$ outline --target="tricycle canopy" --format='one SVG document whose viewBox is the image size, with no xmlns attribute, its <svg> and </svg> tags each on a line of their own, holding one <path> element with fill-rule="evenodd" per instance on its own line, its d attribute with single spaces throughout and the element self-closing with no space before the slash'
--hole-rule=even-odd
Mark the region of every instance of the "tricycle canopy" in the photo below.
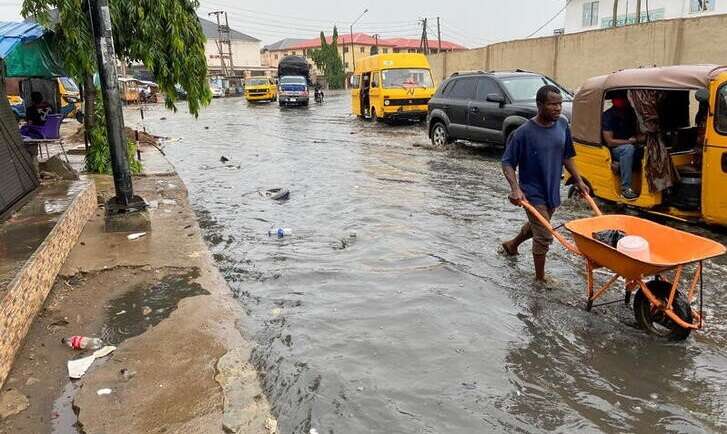
<svg viewBox="0 0 727 434">
<path fill-rule="evenodd" d="M 709 87 L 710 82 L 718 73 L 727 71 L 727 66 L 711 65 L 678 65 L 660 67 L 628 69 L 601 76 L 594 77 L 586 81 L 577 93 L 573 101 L 572 134 L 575 140 L 584 144 L 598 144 L 602 143 L 601 134 L 601 124 L 604 97 L 607 91 L 633 88 L 662 89 L 691 89 L 695 90 Z"/>
</svg>

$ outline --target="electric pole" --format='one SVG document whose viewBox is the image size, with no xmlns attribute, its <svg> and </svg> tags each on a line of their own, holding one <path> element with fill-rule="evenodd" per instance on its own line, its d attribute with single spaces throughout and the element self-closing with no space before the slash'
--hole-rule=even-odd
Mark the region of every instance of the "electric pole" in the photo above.
<svg viewBox="0 0 727 434">
<path fill-rule="evenodd" d="M 234 72 L 232 60 L 232 48 L 230 36 L 230 30 L 227 15 L 227 13 L 223 11 L 213 11 L 208 14 L 208 16 L 215 15 L 218 29 L 218 37 L 216 43 L 220 60 L 220 64 L 222 75 L 229 79 Z M 220 17 L 224 14 L 225 19 L 225 23 L 223 24 Z M 227 66 L 229 63 L 229 70 Z"/>
<path fill-rule="evenodd" d="M 641 0 L 636 0 L 636 24 L 640 24 L 641 22 Z"/>
<path fill-rule="evenodd" d="M 438 53 L 441 53 L 442 51 L 442 43 L 441 34 L 440 21 L 440 17 L 437 17 L 437 26 L 438 46 Z"/>
<path fill-rule="evenodd" d="M 116 196 L 107 202 L 107 215 L 114 215 L 143 210 L 146 206 L 144 200 L 134 195 L 128 159 L 126 139 L 124 133 L 124 123 L 118 84 L 118 78 L 116 66 L 116 56 L 114 46 L 110 11 L 107 0 L 92 0 L 90 10 L 93 34 L 95 42 L 97 63 L 104 106 L 107 134 L 109 145 Z M 94 116 L 90 112 L 87 116 Z"/>
<path fill-rule="evenodd" d="M 429 48 L 427 30 L 427 18 L 425 18 L 421 21 L 422 23 L 423 29 L 420 44 L 420 51 L 424 54 L 428 55 L 429 53 Z"/>
</svg>

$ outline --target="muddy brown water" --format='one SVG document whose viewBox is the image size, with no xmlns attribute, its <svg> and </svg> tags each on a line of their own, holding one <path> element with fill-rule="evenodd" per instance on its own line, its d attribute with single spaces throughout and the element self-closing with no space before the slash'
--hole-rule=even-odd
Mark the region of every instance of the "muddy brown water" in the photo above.
<svg viewBox="0 0 727 434">
<path fill-rule="evenodd" d="M 455 146 L 446 150 L 428 149 L 423 126 L 377 126 L 349 116 L 349 97 L 339 94 L 307 109 L 280 110 L 277 105 L 249 105 L 239 99 L 218 99 L 196 120 L 181 109 L 175 116 L 156 107 L 147 112 L 146 126 L 154 133 L 175 138 L 165 150 L 186 183 L 214 257 L 236 295 L 250 314 L 243 327 L 259 344 L 254 356 L 283 433 L 306 433 L 313 427 L 320 433 L 591 432 L 725 432 L 727 428 L 727 299 L 724 259 L 706 266 L 707 328 L 679 344 L 649 337 L 636 327 L 631 309 L 621 303 L 584 312 L 584 263 L 557 246 L 550 252 L 548 268 L 559 284 L 550 292 L 533 287 L 529 253 L 511 261 L 495 253 L 501 240 L 515 233 L 524 218 L 522 211 L 509 205 L 499 162 L 501 149 Z M 582 206 L 566 201 L 554 220 L 562 222 L 589 214 Z M 276 187 L 290 189 L 290 201 L 280 203 L 267 200 L 260 191 Z M 292 229 L 292 236 L 281 239 L 267 237 L 268 229 L 280 226 Z M 695 226 L 686 228 L 726 242 L 724 234 Z"/>
</svg>

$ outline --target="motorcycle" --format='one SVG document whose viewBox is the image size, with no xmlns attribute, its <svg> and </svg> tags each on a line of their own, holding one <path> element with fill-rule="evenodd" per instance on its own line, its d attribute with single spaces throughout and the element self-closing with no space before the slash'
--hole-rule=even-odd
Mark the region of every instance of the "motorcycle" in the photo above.
<svg viewBox="0 0 727 434">
<path fill-rule="evenodd" d="M 324 95 L 322 90 L 320 89 L 315 89 L 314 95 L 314 99 L 316 103 L 323 103 Z"/>
</svg>

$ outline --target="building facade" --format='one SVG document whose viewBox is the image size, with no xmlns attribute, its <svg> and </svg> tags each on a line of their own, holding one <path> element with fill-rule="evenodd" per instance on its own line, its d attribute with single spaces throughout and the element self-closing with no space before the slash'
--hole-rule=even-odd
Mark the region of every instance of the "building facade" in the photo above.
<svg viewBox="0 0 727 434">
<path fill-rule="evenodd" d="M 637 23 L 637 16 L 641 16 L 641 22 L 680 18 L 684 18 L 727 13 L 727 0 L 640 0 L 641 11 L 637 11 L 637 0 L 618 0 L 618 12 L 616 18 L 616 26 L 623 26 Z M 568 3 L 566 10 L 565 33 L 570 33 L 614 27 L 614 0 L 573 0 Z"/>
</svg>

